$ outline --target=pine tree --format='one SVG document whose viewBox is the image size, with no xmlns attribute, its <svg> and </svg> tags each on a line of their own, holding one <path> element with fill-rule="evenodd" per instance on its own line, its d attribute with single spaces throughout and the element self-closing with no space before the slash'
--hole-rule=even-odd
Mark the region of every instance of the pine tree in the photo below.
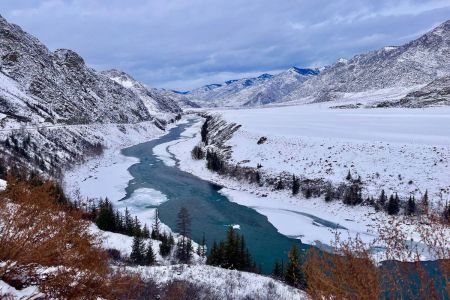
<svg viewBox="0 0 450 300">
<path fill-rule="evenodd" d="M 280 177 L 275 187 L 276 190 L 282 190 L 284 187 L 283 182 L 281 178 Z"/>
<path fill-rule="evenodd" d="M 300 269 L 300 263 L 298 251 L 297 246 L 294 244 L 290 250 L 288 254 L 289 261 L 285 271 L 285 281 L 289 284 L 295 287 L 299 288 L 303 288 L 305 285 L 305 281 L 304 276 Z"/>
<path fill-rule="evenodd" d="M 160 235 L 161 244 L 160 244 L 159 248 L 161 256 L 165 257 L 171 253 L 172 249 L 174 243 L 172 235 L 168 236 L 164 231 L 164 233 Z"/>
<path fill-rule="evenodd" d="M 414 197 L 410 196 L 408 200 L 406 212 L 408 216 L 414 215 L 416 212 L 416 205 Z"/>
<path fill-rule="evenodd" d="M 428 196 L 428 192 L 426 189 L 425 193 L 422 198 L 422 204 L 421 202 L 422 207 L 422 211 L 424 214 L 428 214 L 429 208 L 429 201 Z"/>
<path fill-rule="evenodd" d="M 157 209 L 156 208 L 155 213 L 154 222 L 152 226 L 152 231 L 151 235 L 152 239 L 160 240 L 160 227 L 159 210 Z"/>
<path fill-rule="evenodd" d="M 210 253 L 207 257 L 207 264 L 209 265 L 220 266 L 221 262 L 221 261 L 218 254 L 219 254 L 218 245 L 216 241 L 214 240 L 211 248 Z"/>
<path fill-rule="evenodd" d="M 384 188 L 381 192 L 381 194 L 378 200 L 377 206 L 378 210 L 383 210 L 385 208 L 387 197 L 385 193 Z"/>
<path fill-rule="evenodd" d="M 396 193 L 395 197 L 392 195 L 390 196 L 389 201 L 387 207 L 387 211 L 389 215 L 397 215 L 399 211 L 400 207 L 399 206 L 399 199 L 397 194 Z"/>
<path fill-rule="evenodd" d="M 130 255 L 130 259 L 133 263 L 138 264 L 143 264 L 145 256 L 144 252 L 145 250 L 145 246 L 143 241 L 141 237 L 136 235 L 133 239 L 132 251 Z"/>
<path fill-rule="evenodd" d="M 283 272 L 281 264 L 278 259 L 276 259 L 272 273 L 273 276 L 278 279 L 282 277 L 283 276 Z"/>
<path fill-rule="evenodd" d="M 192 243 L 188 236 L 190 232 L 190 217 L 188 211 L 185 207 L 182 207 L 179 212 L 178 215 L 177 227 L 179 234 L 180 232 L 180 237 L 177 244 L 177 258 L 181 261 L 179 262 L 188 263 L 192 256 Z"/>
<path fill-rule="evenodd" d="M 347 179 L 348 181 L 352 180 L 352 178 L 350 170 L 348 170 L 348 173 L 346 177 L 346 181 Z"/>
<path fill-rule="evenodd" d="M 152 244 L 152 242 L 150 241 L 147 248 L 145 255 L 144 261 L 145 265 L 153 265 L 155 262 L 155 255 L 153 251 Z"/>
<path fill-rule="evenodd" d="M 137 220 L 137 216 L 135 216 L 133 223 L 132 235 L 135 236 L 141 236 L 142 238 L 142 234 L 141 225 L 138 219 Z"/>
<path fill-rule="evenodd" d="M 293 176 L 292 189 L 292 193 L 293 195 L 297 195 L 300 189 L 300 181 L 294 174 Z"/>
<path fill-rule="evenodd" d="M 125 227 L 125 231 L 127 235 L 132 236 L 133 234 L 133 227 L 134 229 L 133 223 L 134 223 L 130 213 L 127 207 L 126 207 L 125 211 L 124 222 Z"/>
<path fill-rule="evenodd" d="M 145 225 L 144 223 L 144 226 L 142 230 L 142 236 L 145 238 L 150 238 L 150 234 L 149 230 L 146 223 Z"/>
</svg>

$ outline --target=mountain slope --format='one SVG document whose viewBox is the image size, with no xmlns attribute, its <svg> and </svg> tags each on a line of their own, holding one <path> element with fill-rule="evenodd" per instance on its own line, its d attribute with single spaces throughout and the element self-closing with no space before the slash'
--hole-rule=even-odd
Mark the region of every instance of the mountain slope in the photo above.
<svg viewBox="0 0 450 300">
<path fill-rule="evenodd" d="M 448 75 L 437 79 L 433 81 L 429 84 L 417 91 L 412 92 L 407 95 L 398 102 L 394 104 L 395 106 L 410 107 L 421 107 L 443 105 L 450 105 L 450 75 Z"/>
<path fill-rule="evenodd" d="M 242 104 L 241 102 L 246 100 L 235 99 L 236 95 L 246 90 L 251 87 L 262 83 L 273 76 L 269 74 L 264 74 L 255 78 L 247 78 L 227 81 L 222 84 L 211 84 L 192 90 L 185 95 L 192 101 L 203 107 L 230 106 L 238 106 Z"/>
<path fill-rule="evenodd" d="M 228 81 L 223 84 L 213 84 L 191 91 L 187 95 L 191 100 L 198 103 L 202 106 L 211 107 L 228 107 L 253 106 L 266 104 L 274 102 L 286 95 L 307 79 L 318 74 L 318 70 L 304 69 L 293 67 L 286 71 L 276 75 L 264 74 L 255 78 L 247 78 L 236 80 L 232 80 Z"/>
<path fill-rule="evenodd" d="M 152 114 L 156 114 L 160 112 L 180 113 L 181 110 L 177 103 L 170 97 L 160 92 L 154 88 L 148 88 L 143 84 L 137 81 L 132 77 L 124 72 L 114 69 L 110 70 L 104 71 L 100 73 L 118 83 L 122 86 L 130 90 L 137 96 L 141 99 L 148 111 Z"/>
<path fill-rule="evenodd" d="M 312 102 L 329 101 L 337 98 L 345 93 L 361 92 L 396 87 L 406 89 L 413 89 L 418 86 L 429 83 L 438 77 L 450 73 L 450 21 L 447 21 L 421 37 L 402 46 L 396 47 L 385 47 L 379 50 L 356 56 L 349 60 L 341 59 L 331 66 L 322 71 L 319 76 L 309 79 L 297 89 L 285 97 L 282 101 L 294 101 Z"/>
<path fill-rule="evenodd" d="M 100 154 L 106 146 L 114 147 L 126 140 L 139 141 L 160 134 L 167 120 L 174 118 L 182 109 L 169 97 L 148 91 L 149 96 L 139 89 L 125 87 L 106 76 L 85 65 L 84 60 L 76 53 L 70 50 L 62 49 L 51 52 L 37 39 L 24 31 L 18 26 L 7 22 L 4 18 L 0 17 L 0 143 L 0 156 L 13 159 L 23 165 L 38 168 L 48 174 L 57 175 L 62 168 L 69 167 L 91 155 Z M 113 132 L 118 139 L 109 137 Z"/>
</svg>

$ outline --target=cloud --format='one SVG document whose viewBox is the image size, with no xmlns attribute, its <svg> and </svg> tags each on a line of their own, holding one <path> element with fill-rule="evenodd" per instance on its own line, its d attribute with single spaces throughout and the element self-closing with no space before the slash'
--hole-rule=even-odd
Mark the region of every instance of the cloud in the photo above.
<svg viewBox="0 0 450 300">
<path fill-rule="evenodd" d="M 288 0 L 279 1 L 269 0 L 250 1 L 238 0 L 136 0 L 132 1 L 112 0 L 2 0 L 0 6 L 3 16 L 36 36 L 51 49 L 70 48 L 80 53 L 90 65 L 98 69 L 117 68 L 122 69 L 150 86 L 181 89 L 185 90 L 208 83 L 266 72 L 274 72 L 293 66 L 315 66 L 319 63 L 330 64 L 340 57 L 350 57 L 356 54 L 388 45 L 397 45 L 414 38 L 420 33 L 447 19 L 450 14 L 450 4 L 446 1 L 437 0 L 433 1 L 405 0 L 395 1 L 381 0 L 377 1 L 363 0 L 359 1 L 341 0 L 330 1 Z"/>
</svg>

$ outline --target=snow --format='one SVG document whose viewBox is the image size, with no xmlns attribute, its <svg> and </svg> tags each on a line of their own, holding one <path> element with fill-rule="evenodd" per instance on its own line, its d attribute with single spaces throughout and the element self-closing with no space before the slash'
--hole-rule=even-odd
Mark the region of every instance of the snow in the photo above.
<svg viewBox="0 0 450 300">
<path fill-rule="evenodd" d="M 20 300 L 25 299 L 30 300 L 35 299 L 39 299 L 44 296 L 41 294 L 36 286 L 30 286 L 21 290 L 18 290 L 4 282 L 5 281 L 0 280 L 0 297 L 3 299 L 4 296 L 6 299 L 14 299 Z"/>
<path fill-rule="evenodd" d="M 365 179 L 363 171 L 384 169 L 389 162 L 394 174 L 407 172 L 415 181 L 427 183 L 426 188 L 435 191 L 427 180 L 430 175 L 428 168 L 436 171 L 434 184 L 447 184 L 448 172 L 448 140 L 444 138 L 446 128 L 440 128 L 440 123 L 445 124 L 450 112 L 432 109 L 413 111 L 403 109 L 397 110 L 397 118 L 389 118 L 388 114 L 390 110 L 364 110 L 346 111 L 330 110 L 316 113 L 317 121 L 307 113 L 314 113 L 314 110 L 307 110 L 296 119 L 300 107 L 283 107 L 247 110 L 220 110 L 227 120 L 240 121 L 243 126 L 227 144 L 232 146 L 232 160 L 243 163 L 243 159 L 250 159 L 250 166 L 255 166 L 264 153 L 269 153 L 271 161 L 261 161 L 263 170 L 276 173 L 286 170 L 294 172 L 297 162 L 289 159 L 293 155 L 320 162 L 320 155 L 330 155 L 329 145 L 334 148 L 338 142 L 345 146 L 340 152 L 332 153 L 337 161 L 349 154 L 349 159 L 363 161 L 364 170 L 359 164 L 355 164 L 359 173 Z M 336 232 L 340 232 L 343 237 L 360 237 L 364 242 L 371 243 L 377 238 L 376 229 L 379 224 L 387 224 L 388 216 L 382 212 L 377 212 L 370 206 L 348 206 L 339 201 L 326 202 L 321 198 L 304 199 L 301 195 L 293 197 L 290 191 L 275 191 L 265 186 L 261 187 L 221 176 L 208 170 L 204 160 L 192 160 L 190 150 L 200 142 L 201 119 L 183 133 L 184 139 L 168 144 L 168 150 L 178 160 L 180 168 L 201 178 L 224 186 L 221 192 L 232 201 L 252 208 L 268 218 L 280 233 L 295 238 L 299 238 L 305 243 L 316 245 L 328 245 L 334 240 Z M 389 131 L 394 134 L 385 136 L 378 144 L 383 147 L 372 147 L 370 133 L 379 133 L 383 125 L 372 124 L 365 132 L 347 132 L 337 135 L 345 138 L 333 139 L 327 132 L 332 126 L 334 113 L 335 126 L 339 128 L 340 114 L 344 114 L 348 119 L 354 114 L 355 120 L 370 119 L 370 112 L 382 122 L 390 120 L 392 126 L 402 124 Z M 428 139 L 425 128 L 417 134 L 417 144 L 407 144 L 394 141 L 405 137 L 408 129 L 406 125 L 413 122 L 414 116 L 432 121 L 430 126 L 435 132 L 432 142 L 439 146 L 427 145 Z M 397 179 L 388 176 L 385 183 L 381 173 L 378 187 L 376 181 L 364 181 L 370 186 L 364 192 L 379 192 L 381 187 L 388 189 L 388 181 Z M 342 182 L 349 169 L 342 164 L 340 173 L 326 178 Z M 303 151 L 296 147 L 290 147 L 288 141 L 297 139 L 308 143 Z M 319 167 L 305 162 L 303 168 L 312 169 L 312 175 L 325 176 Z M 257 140 L 262 136 L 268 137 L 268 142 L 257 146 Z M 425 161 L 415 151 L 430 157 L 431 163 L 427 166 Z M 443 164 L 433 164 L 440 159 L 433 158 L 434 154 L 443 156 Z M 321 120 L 324 124 L 322 128 L 314 128 Z M 309 129 L 315 130 L 316 138 L 310 137 L 311 133 Z M 391 149 L 399 151 L 394 157 Z M 430 151 L 430 147 L 441 150 Z M 362 144 L 367 144 L 365 148 L 360 148 Z M 411 163 L 408 167 L 401 164 Z M 248 155 L 239 157 L 240 153 Z M 334 228 L 339 224 L 339 230 Z M 413 162 L 407 160 L 415 158 Z M 369 148 L 370 152 L 364 153 Z"/>
<path fill-rule="evenodd" d="M 310 299 L 308 295 L 302 291 L 298 290 L 271 278 L 252 273 L 224 269 L 216 267 L 204 265 L 174 265 L 170 266 L 160 266 L 150 267 L 128 268 L 132 271 L 137 271 L 145 277 L 153 280 L 160 285 L 166 284 L 175 280 L 181 280 L 190 282 L 199 285 L 204 285 L 210 288 L 214 294 L 223 299 L 259 299 L 260 296 L 263 299 L 278 299 L 283 300 L 306 299 Z"/>
<path fill-rule="evenodd" d="M 401 108 L 379 109 L 332 109 L 316 104 L 314 105 L 275 107 L 256 109 L 224 110 L 219 111 L 227 121 L 242 124 L 241 128 L 227 143 L 233 149 L 232 158 L 235 162 L 249 161 L 241 164 L 255 167 L 258 163 L 263 166 L 262 171 L 275 174 L 283 171 L 312 178 L 322 178 L 338 183 L 343 181 L 349 170 L 356 176 L 361 176 L 366 189 L 366 194 L 378 195 L 382 189 L 392 193 L 396 192 L 403 196 L 414 194 L 419 197 L 427 188 L 434 201 L 449 199 L 450 187 L 448 180 L 450 171 L 450 108 L 405 109 Z M 258 146 L 257 141 L 262 135 L 268 138 L 266 143 Z"/>
<path fill-rule="evenodd" d="M 5 190 L 7 186 L 7 182 L 4 180 L 0 179 L 0 191 L 1 191 Z"/>
</svg>

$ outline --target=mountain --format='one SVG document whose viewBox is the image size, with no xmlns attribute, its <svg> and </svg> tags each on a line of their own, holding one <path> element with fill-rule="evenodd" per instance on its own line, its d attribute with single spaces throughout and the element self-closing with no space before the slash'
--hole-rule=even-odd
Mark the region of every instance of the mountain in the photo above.
<svg viewBox="0 0 450 300">
<path fill-rule="evenodd" d="M 365 54 L 357 55 L 349 60 L 341 59 L 331 66 L 324 69 L 319 75 L 308 80 L 280 101 L 318 102 L 336 99 L 346 93 L 351 93 L 394 88 L 409 90 L 418 88 L 450 72 L 450 21 L 447 21 L 419 38 L 402 46 L 394 47 L 387 47 Z"/>
<path fill-rule="evenodd" d="M 252 86 L 258 85 L 272 77 L 272 75 L 268 74 L 264 74 L 260 76 L 255 78 L 247 78 L 235 80 L 230 80 L 225 82 L 221 84 L 211 84 L 198 88 L 186 93 L 186 96 L 192 101 L 198 104 L 203 107 L 230 106 L 238 106 L 242 103 L 237 103 L 232 99 L 234 95 L 238 94 Z"/>
<path fill-rule="evenodd" d="M 169 97 L 175 101 L 181 108 L 200 108 L 200 105 L 190 100 L 186 95 L 187 92 L 182 92 L 164 89 L 159 89 L 158 92 L 168 97 Z"/>
<path fill-rule="evenodd" d="M 180 113 L 181 110 L 178 104 L 172 97 L 168 97 L 168 95 L 160 92 L 157 88 L 150 88 L 141 83 L 137 81 L 132 77 L 124 72 L 114 69 L 110 69 L 112 70 L 102 71 L 101 73 L 119 84 L 135 93 L 142 101 L 149 112 L 155 114 L 162 112 Z"/>
<path fill-rule="evenodd" d="M 255 78 L 247 78 L 236 80 L 229 80 L 222 84 L 210 84 L 187 93 L 186 95 L 190 100 L 199 104 L 205 107 L 228 107 L 253 106 L 271 103 L 291 92 L 297 86 L 309 78 L 318 74 L 318 70 L 308 69 L 302 69 L 294 67 L 277 75 L 263 74 Z"/>
<path fill-rule="evenodd" d="M 0 15 L 0 143 L 0 156 L 13 159 L 52 174 L 79 161 L 92 154 L 101 152 L 103 148 L 116 142 L 121 143 L 125 141 L 140 141 L 139 137 L 147 138 L 160 132 L 168 121 L 172 120 L 181 110 L 177 103 L 168 95 L 159 93 L 133 80 L 131 85 L 121 84 L 113 80 L 105 73 L 98 72 L 86 65 L 82 57 L 73 51 L 65 49 L 59 49 L 52 52 L 36 38 L 22 30 L 19 26 L 9 23 Z M 108 138 L 112 132 L 118 136 L 108 142 Z"/>
<path fill-rule="evenodd" d="M 409 93 L 403 98 L 398 101 L 399 102 L 393 104 L 393 106 L 412 107 L 418 107 L 450 105 L 450 75 L 448 75 L 437 79 L 433 81 L 429 84 L 422 88 L 416 91 Z"/>
</svg>

